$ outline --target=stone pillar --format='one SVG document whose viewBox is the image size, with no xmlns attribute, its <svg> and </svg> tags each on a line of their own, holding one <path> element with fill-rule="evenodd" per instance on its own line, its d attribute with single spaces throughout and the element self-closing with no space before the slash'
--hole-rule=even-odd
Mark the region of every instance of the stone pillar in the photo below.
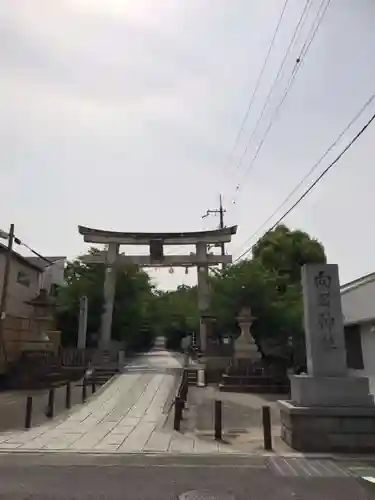
<svg viewBox="0 0 375 500">
<path fill-rule="evenodd" d="M 200 318 L 200 347 L 202 352 L 205 352 L 207 347 L 207 325 L 203 318 L 208 311 L 210 303 L 209 291 L 208 272 L 208 265 L 199 265 L 199 263 L 197 267 L 198 283 L 198 306 Z M 198 262 L 203 262 L 207 260 L 207 247 L 205 243 L 198 243 L 196 246 L 196 251 Z"/>
<path fill-rule="evenodd" d="M 302 285 L 304 304 L 304 325 L 306 340 L 306 357 L 309 376 L 318 376 L 345 377 L 347 373 L 345 341 L 344 337 L 339 278 L 337 265 L 314 266 L 310 265 L 302 267 Z"/>
<path fill-rule="evenodd" d="M 304 323 L 306 342 L 306 352 L 308 375 L 292 376 L 291 381 L 292 400 L 299 404 L 326 406 L 335 406 L 368 405 L 372 399 L 369 393 L 369 383 L 366 377 L 347 377 L 346 353 L 338 269 L 338 265 L 330 264 L 321 265 L 309 264 L 302 267 L 302 284 L 304 307 Z"/>
<path fill-rule="evenodd" d="M 343 324 L 338 266 L 331 264 L 307 264 L 302 269 L 302 282 L 304 306 L 304 321 L 306 341 L 306 351 L 308 375 L 291 375 L 291 401 L 280 401 L 282 437 L 291 447 L 300 451 L 323 452 L 341 451 L 354 452 L 375 451 L 375 406 L 369 388 L 369 380 L 365 377 L 348 376 L 346 364 L 346 351 Z"/>
<path fill-rule="evenodd" d="M 82 296 L 80 299 L 79 323 L 78 327 L 78 331 L 77 348 L 80 349 L 85 349 L 86 347 L 87 322 L 88 308 L 88 301 L 87 296 Z"/>
<path fill-rule="evenodd" d="M 119 245 L 114 243 L 110 243 L 107 251 L 106 268 L 104 286 L 104 308 L 101 319 L 100 342 L 100 348 L 107 348 L 111 341 L 111 331 L 113 310 L 114 304 L 116 281 L 116 263 L 119 249 Z"/>
</svg>

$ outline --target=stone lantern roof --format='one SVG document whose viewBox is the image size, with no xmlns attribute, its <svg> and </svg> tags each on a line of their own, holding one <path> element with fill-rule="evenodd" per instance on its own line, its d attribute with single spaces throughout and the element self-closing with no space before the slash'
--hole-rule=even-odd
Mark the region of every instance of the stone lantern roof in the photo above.
<svg viewBox="0 0 375 500">
<path fill-rule="evenodd" d="M 34 298 L 29 301 L 26 301 L 27 304 L 32 306 L 36 308 L 36 307 L 41 308 L 48 308 L 46 307 L 52 308 L 56 306 L 56 299 L 48 294 L 46 289 L 41 289 L 38 295 Z"/>
</svg>

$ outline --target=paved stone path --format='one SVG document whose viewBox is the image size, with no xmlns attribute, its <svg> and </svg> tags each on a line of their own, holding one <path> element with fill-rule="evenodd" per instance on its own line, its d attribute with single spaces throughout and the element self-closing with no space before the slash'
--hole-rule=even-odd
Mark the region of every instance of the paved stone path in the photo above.
<svg viewBox="0 0 375 500">
<path fill-rule="evenodd" d="M 177 377 L 181 367 L 181 360 L 161 348 L 157 348 L 153 351 L 138 357 L 125 367 L 125 372 L 82 405 L 77 406 L 63 416 L 57 417 L 53 420 L 28 430 L 16 430 L 0 433 L 0 451 L 35 452 L 116 453 L 162 452 L 167 453 L 200 453 L 235 452 L 231 447 L 214 441 L 211 436 L 207 439 L 203 440 L 189 433 L 183 434 L 173 430 L 172 419 L 168 419 L 168 413 L 176 388 Z"/>
<path fill-rule="evenodd" d="M 181 359 L 160 348 L 151 352 L 138 357 L 125 367 L 125 372 L 118 376 L 95 394 L 91 396 L 85 404 L 76 406 L 70 411 L 29 430 L 14 430 L 0 433 L 0 454 L 6 452 L 34 452 L 38 454 L 46 452 L 104 454 L 112 454 L 163 453 L 167 455 L 181 454 L 206 455 L 243 454 L 264 455 L 261 432 L 249 437 L 249 442 L 236 438 L 218 442 L 213 439 L 213 421 L 206 427 L 207 432 L 200 433 L 190 428 L 189 422 L 196 422 L 196 392 L 203 391 L 199 397 L 204 399 L 203 393 L 207 393 L 207 397 L 213 403 L 211 389 L 189 388 L 188 404 L 181 427 L 181 432 L 173 431 L 173 411 L 169 412 L 176 391 L 181 365 Z M 289 453 L 282 449 L 275 449 L 276 454 L 287 456 L 295 453 Z M 202 409 L 210 414 L 202 420 L 212 417 L 212 407 L 206 406 Z M 273 469 L 281 470 L 279 462 L 271 463 Z M 288 462 L 286 470 L 291 470 Z"/>
<path fill-rule="evenodd" d="M 78 406 L 64 416 L 29 430 L 12 431 L 0 433 L 0 450 L 37 451 L 57 450 L 82 452 L 86 451 L 97 452 L 138 452 L 146 449 L 164 451 L 168 449 L 172 436 L 170 432 L 162 432 L 168 413 L 164 411 L 175 385 L 176 374 L 181 366 L 179 360 L 166 351 L 156 350 L 133 360 L 125 373 L 120 375 L 97 395 L 92 396 L 85 405 Z"/>
</svg>

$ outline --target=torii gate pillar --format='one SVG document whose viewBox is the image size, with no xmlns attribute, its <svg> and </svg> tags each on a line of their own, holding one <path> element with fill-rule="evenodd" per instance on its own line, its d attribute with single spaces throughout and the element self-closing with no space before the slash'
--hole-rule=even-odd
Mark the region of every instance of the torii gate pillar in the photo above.
<svg viewBox="0 0 375 500">
<path fill-rule="evenodd" d="M 232 257 L 228 255 L 207 254 L 208 245 L 216 246 L 225 243 L 229 243 L 233 234 L 237 232 L 237 226 L 222 228 L 217 230 L 175 233 L 134 233 L 109 231 L 79 226 L 79 233 L 84 236 L 84 241 L 90 243 L 96 243 L 108 245 L 108 250 L 95 255 L 85 256 L 82 260 L 86 263 L 104 264 L 106 268 L 104 287 L 104 308 L 101 319 L 100 340 L 100 347 L 105 350 L 111 342 L 111 332 L 116 283 L 116 265 L 131 264 L 141 267 L 169 267 L 173 266 L 185 267 L 197 267 L 198 279 L 198 307 L 200 315 L 200 346 L 202 351 L 206 351 L 207 341 L 207 324 L 205 320 L 210 304 L 208 273 L 209 266 L 232 263 Z M 195 245 L 197 254 L 179 255 L 164 255 L 164 245 Z M 150 255 L 127 255 L 119 254 L 119 245 L 146 245 L 150 247 Z"/>
<path fill-rule="evenodd" d="M 208 310 L 210 306 L 210 295 L 208 277 L 208 266 L 197 266 L 197 281 L 198 301 L 198 305 L 200 320 L 199 330 L 200 340 L 200 348 L 202 352 L 206 352 L 207 342 L 207 325 L 204 319 L 205 314 Z M 203 243 L 198 243 L 196 246 L 196 253 L 199 260 L 204 261 L 207 259 L 207 245 Z"/>
<path fill-rule="evenodd" d="M 116 265 L 119 248 L 119 245 L 115 243 L 110 243 L 108 247 L 104 285 L 104 307 L 101 318 L 100 347 L 105 349 L 111 343 L 111 333 L 113 312 L 115 295 L 116 281 Z"/>
</svg>

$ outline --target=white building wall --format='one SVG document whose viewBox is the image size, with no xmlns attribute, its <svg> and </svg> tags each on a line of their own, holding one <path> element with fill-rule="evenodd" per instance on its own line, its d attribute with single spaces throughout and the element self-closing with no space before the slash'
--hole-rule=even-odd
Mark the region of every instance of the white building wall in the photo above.
<svg viewBox="0 0 375 500">
<path fill-rule="evenodd" d="M 344 317 L 344 324 L 348 324 L 368 321 L 369 320 L 375 318 L 375 280 L 371 280 L 352 288 L 344 289 L 341 294 L 342 306 L 342 310 Z"/>
<path fill-rule="evenodd" d="M 364 369 L 358 370 L 350 369 L 349 372 L 350 375 L 360 377 L 369 377 L 370 389 L 371 393 L 375 396 L 375 331 L 370 331 L 373 327 L 373 323 L 365 323 L 361 325 L 361 340 L 363 357 L 363 361 Z"/>
<path fill-rule="evenodd" d="M 41 288 L 46 289 L 49 293 L 51 290 L 51 286 L 55 284 L 61 286 L 64 284 L 64 280 L 65 258 L 57 261 L 45 268 L 45 270 L 43 273 L 41 283 Z"/>
<path fill-rule="evenodd" d="M 32 313 L 32 307 L 25 303 L 25 302 L 35 298 L 39 292 L 39 287 L 41 272 L 36 269 L 21 263 L 18 259 L 12 258 L 9 278 L 7 300 L 7 307 L 6 312 L 10 315 L 20 317 L 30 317 Z M 4 254 L 0 254 L 0 291 L 2 290 L 3 284 L 3 280 L 5 269 L 5 258 Z M 29 279 L 29 283 L 27 286 L 18 282 L 18 272 L 23 272 Z"/>
</svg>

